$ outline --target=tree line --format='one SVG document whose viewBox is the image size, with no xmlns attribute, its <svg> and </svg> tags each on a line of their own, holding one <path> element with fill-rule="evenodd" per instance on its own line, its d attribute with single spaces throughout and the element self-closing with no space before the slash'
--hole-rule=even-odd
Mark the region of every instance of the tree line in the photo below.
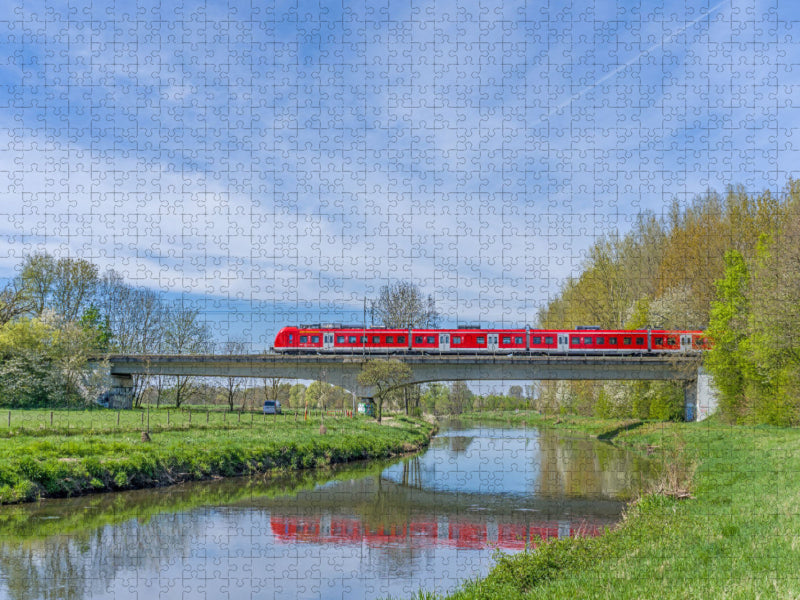
<svg viewBox="0 0 800 600">
<path fill-rule="evenodd" d="M 728 420 L 796 424 L 800 405 L 800 277 L 800 182 L 791 180 L 779 195 L 766 191 L 755 195 L 740 187 L 729 187 L 723 195 L 709 190 L 685 206 L 674 200 L 663 215 L 643 213 L 626 235 L 611 233 L 593 243 L 578 275 L 567 279 L 556 296 L 539 311 L 539 327 L 572 328 L 578 325 L 598 325 L 604 328 L 643 329 L 705 329 L 715 344 L 705 363 L 719 386 L 721 414 Z M 538 401 L 541 409 L 612 417 L 681 418 L 683 397 L 680 385 L 667 382 L 551 382 L 544 385 Z"/>
<path fill-rule="evenodd" d="M 27 407 L 93 403 L 107 385 L 103 372 L 88 369 L 87 361 L 92 356 L 108 352 L 133 353 L 206 353 L 213 349 L 211 333 L 197 309 L 170 302 L 162 294 L 127 283 L 119 273 L 109 270 L 101 274 L 97 266 L 81 258 L 64 257 L 58 258 L 44 252 L 26 255 L 15 276 L 0 291 L 0 405 Z M 135 402 L 140 403 L 146 384 L 152 384 L 157 391 L 169 391 L 178 407 L 194 386 L 191 378 L 153 379 L 138 376 L 135 380 Z"/>
</svg>

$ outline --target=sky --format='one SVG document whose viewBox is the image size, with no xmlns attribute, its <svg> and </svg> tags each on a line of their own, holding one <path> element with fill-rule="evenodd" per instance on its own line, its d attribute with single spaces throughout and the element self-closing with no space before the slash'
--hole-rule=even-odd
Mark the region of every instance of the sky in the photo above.
<svg viewBox="0 0 800 600">
<path fill-rule="evenodd" d="M 602 235 L 628 231 L 641 211 L 663 214 L 674 199 L 685 205 L 709 189 L 724 192 L 727 185 L 779 192 L 800 168 L 800 153 L 791 138 L 800 125 L 800 42 L 800 10 L 788 2 L 741 0 L 714 2 L 421 2 L 178 2 L 10 2 L 0 8 L 0 277 L 12 277 L 27 254 L 38 251 L 86 259 L 123 274 L 128 281 L 200 307 L 219 337 L 244 337 L 255 350 L 268 346 L 282 324 L 362 320 L 364 297 L 375 297 L 384 284 L 409 279 L 434 298 L 445 324 L 535 325 L 538 310 L 557 294 L 566 277 L 579 274 L 590 245 Z"/>
</svg>

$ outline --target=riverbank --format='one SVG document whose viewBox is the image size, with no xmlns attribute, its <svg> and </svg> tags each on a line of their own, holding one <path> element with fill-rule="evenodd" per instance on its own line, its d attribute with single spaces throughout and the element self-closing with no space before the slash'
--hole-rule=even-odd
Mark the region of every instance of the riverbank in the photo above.
<svg viewBox="0 0 800 600">
<path fill-rule="evenodd" d="M 541 545 L 536 551 L 501 557 L 486 579 L 467 583 L 450 598 L 616 598 L 797 597 L 800 593 L 800 580 L 796 575 L 800 521 L 800 430 L 761 426 L 755 427 L 729 426 L 712 419 L 699 423 L 641 423 L 596 421 L 573 417 L 545 418 L 530 412 L 495 416 L 497 420 L 525 421 L 532 426 L 548 420 L 547 425 L 603 437 L 616 430 L 612 441 L 647 453 L 664 465 L 664 475 L 654 488 L 630 505 L 621 524 L 598 538 L 564 539 Z"/>
<path fill-rule="evenodd" d="M 386 458 L 418 450 L 426 446 L 436 427 L 420 419 L 397 418 L 381 425 L 367 418 L 326 417 L 323 424 L 319 416 L 305 420 L 292 415 L 270 416 L 230 413 L 186 413 L 162 409 L 145 415 L 137 411 L 10 411 L 10 425 L 0 429 L 0 470 L 0 504 L 30 501 L 46 497 L 74 496 L 98 492 L 157 487 L 183 482 L 318 467 L 358 460 Z M 149 442 L 143 434 L 149 420 Z"/>
</svg>

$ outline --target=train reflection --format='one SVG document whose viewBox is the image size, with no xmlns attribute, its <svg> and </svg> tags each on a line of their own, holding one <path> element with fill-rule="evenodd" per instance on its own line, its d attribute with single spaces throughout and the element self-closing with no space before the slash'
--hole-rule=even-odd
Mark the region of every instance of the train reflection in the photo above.
<svg viewBox="0 0 800 600">
<path fill-rule="evenodd" d="M 534 521 L 527 523 L 497 522 L 491 519 L 483 522 L 446 519 L 383 523 L 375 525 L 364 524 L 360 519 L 333 516 L 309 517 L 270 515 L 270 528 L 275 540 L 282 543 L 349 544 L 365 544 L 372 546 L 403 545 L 421 548 L 441 545 L 465 549 L 479 549 L 494 547 L 506 550 L 518 550 L 535 547 L 543 540 L 573 536 L 596 536 L 603 532 L 606 523 L 583 519 L 576 521 Z"/>
</svg>

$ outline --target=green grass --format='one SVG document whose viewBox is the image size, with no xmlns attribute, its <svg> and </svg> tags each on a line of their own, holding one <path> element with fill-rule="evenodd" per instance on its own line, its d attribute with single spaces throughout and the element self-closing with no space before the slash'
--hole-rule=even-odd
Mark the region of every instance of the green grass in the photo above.
<svg viewBox="0 0 800 600">
<path fill-rule="evenodd" d="M 24 502 L 43 497 L 71 496 L 95 492 L 160 486 L 185 481 L 260 473 L 272 470 L 304 469 L 364 459 L 385 458 L 426 446 L 433 428 L 423 421 L 399 418 L 382 425 L 363 418 L 325 418 L 326 433 L 320 434 L 320 417 L 295 420 L 293 415 L 281 416 L 245 415 L 212 413 L 206 422 L 206 414 L 192 416 L 191 424 L 186 414 L 166 414 L 166 410 L 150 411 L 150 442 L 142 442 L 141 415 L 132 410 L 119 413 L 120 425 L 115 411 L 54 411 L 52 427 L 49 411 L 11 411 L 12 426 L 0 430 L 0 473 L 0 503 Z"/>
<path fill-rule="evenodd" d="M 608 439 L 620 431 L 637 427 L 641 425 L 642 421 L 631 419 L 603 419 L 570 415 L 545 415 L 531 411 L 496 411 L 494 412 L 474 412 L 458 415 L 458 419 L 464 421 L 474 421 L 480 423 L 490 423 L 505 424 L 511 426 L 523 426 L 560 429 L 566 432 L 575 432 L 602 439 Z"/>
<path fill-rule="evenodd" d="M 481 598 L 682 598 L 797 598 L 800 592 L 800 430 L 769 427 L 746 427 L 726 425 L 712 419 L 701 423 L 645 423 L 636 428 L 620 430 L 613 440 L 650 454 L 665 465 L 659 493 L 647 493 L 629 507 L 622 524 L 599 538 L 561 540 L 541 546 L 534 551 L 511 556 L 499 555 L 497 564 L 484 580 L 467 582 L 452 598 L 464 599 Z M 678 499 L 668 494 L 683 485 L 696 467 L 689 488 L 692 498 Z M 593 429 L 585 422 L 579 423 L 582 431 Z"/>
</svg>

